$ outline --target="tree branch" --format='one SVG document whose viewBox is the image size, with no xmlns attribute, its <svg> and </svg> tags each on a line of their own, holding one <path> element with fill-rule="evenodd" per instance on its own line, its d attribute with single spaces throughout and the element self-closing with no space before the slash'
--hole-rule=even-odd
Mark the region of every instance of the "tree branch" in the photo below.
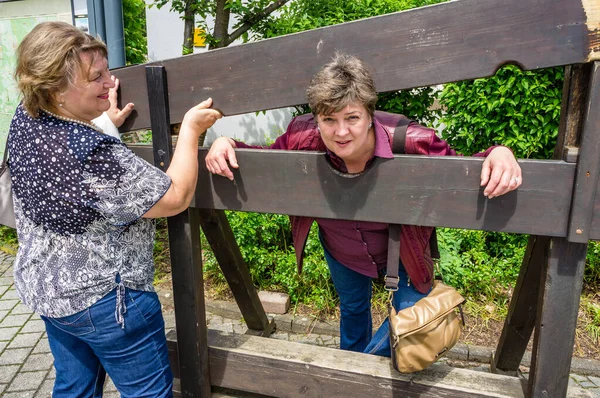
<svg viewBox="0 0 600 398">
<path fill-rule="evenodd" d="M 290 0 L 276 0 L 263 10 L 252 15 L 249 15 L 245 17 L 240 27 L 239 27 L 227 37 L 226 44 L 225 46 L 227 46 L 234 41 L 251 28 L 259 21 L 287 3 Z"/>
</svg>

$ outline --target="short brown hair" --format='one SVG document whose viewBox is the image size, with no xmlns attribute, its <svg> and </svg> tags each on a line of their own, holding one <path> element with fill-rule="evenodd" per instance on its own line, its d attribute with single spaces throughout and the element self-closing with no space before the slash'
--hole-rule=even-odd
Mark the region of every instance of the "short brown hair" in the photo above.
<svg viewBox="0 0 600 398">
<path fill-rule="evenodd" d="M 74 84 L 78 70 L 83 73 L 83 65 L 80 55 L 85 52 L 107 57 L 107 50 L 104 43 L 74 26 L 64 22 L 44 22 L 35 26 L 31 32 L 27 34 L 17 49 L 17 66 L 15 72 L 18 87 L 22 95 L 22 102 L 25 109 L 32 117 L 37 117 L 40 108 L 50 108 L 55 94 Z"/>
<path fill-rule="evenodd" d="M 344 109 L 347 105 L 355 103 L 362 104 L 372 117 L 374 113 L 377 95 L 371 73 L 363 62 L 356 57 L 340 53 L 336 53 L 331 62 L 325 65 L 313 77 L 307 89 L 307 99 L 314 115 L 327 115 Z"/>
</svg>

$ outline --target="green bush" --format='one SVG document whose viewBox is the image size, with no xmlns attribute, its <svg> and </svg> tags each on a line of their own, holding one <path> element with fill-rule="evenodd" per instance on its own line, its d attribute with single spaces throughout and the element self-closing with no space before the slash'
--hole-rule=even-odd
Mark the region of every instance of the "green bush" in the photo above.
<svg viewBox="0 0 600 398">
<path fill-rule="evenodd" d="M 248 265 L 255 286 L 259 289 L 277 290 L 289 294 L 293 304 L 300 302 L 309 303 L 318 310 L 330 310 L 335 304 L 335 294 L 317 234 L 317 228 L 313 226 L 306 244 L 303 270 L 302 274 L 298 275 L 289 221 L 288 216 L 272 214 L 237 212 L 228 211 L 226 214 L 233 230 L 242 255 Z M 226 282 L 213 254 L 206 245 L 204 253 L 204 271 L 207 277 L 218 284 Z"/>
<path fill-rule="evenodd" d="M 439 266 L 444 281 L 460 290 L 466 296 L 479 298 L 484 295 L 488 300 L 505 302 L 509 299 L 508 294 L 509 288 L 515 283 L 523 257 L 528 239 L 527 235 L 522 235 L 466 230 L 437 228 L 441 256 Z"/>
<path fill-rule="evenodd" d="M 534 71 L 523 71 L 512 64 L 500 69 L 493 77 L 459 82 L 445 85 L 440 98 L 440 103 L 445 109 L 445 113 L 439 120 L 438 125 L 445 125 L 442 135 L 457 152 L 467 154 L 482 151 L 494 144 L 501 144 L 510 147 L 518 158 L 551 158 L 555 146 L 558 129 L 564 73 L 561 67 Z"/>
</svg>

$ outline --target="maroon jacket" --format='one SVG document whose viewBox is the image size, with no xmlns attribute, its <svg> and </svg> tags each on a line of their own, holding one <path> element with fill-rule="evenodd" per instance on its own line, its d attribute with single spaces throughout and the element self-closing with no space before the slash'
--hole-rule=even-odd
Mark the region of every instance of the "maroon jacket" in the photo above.
<svg viewBox="0 0 600 398">
<path fill-rule="evenodd" d="M 426 293 L 430 290 L 433 278 L 433 262 L 430 254 L 429 241 L 433 228 L 429 227 L 409 225 L 403 225 L 400 240 L 400 257 L 411 281 L 418 291 Z M 326 151 L 326 147 L 322 140 L 311 113 L 293 118 L 288 127 L 286 133 L 276 139 L 274 144 L 268 148 L 272 149 L 318 151 Z M 405 149 L 405 154 L 414 154 L 440 156 L 457 156 L 456 152 L 444 141 L 435 135 L 435 130 L 424 127 L 412 121 L 406 130 Z M 305 244 L 312 224 L 316 218 L 299 216 L 290 216 L 294 245 L 299 273 L 302 269 Z M 393 139 L 394 131 L 398 123 L 403 116 L 384 112 L 376 111 L 374 117 L 374 129 L 384 129 L 390 140 L 390 146 Z M 491 147 L 483 153 L 479 153 L 472 156 L 486 156 L 496 147 Z M 237 142 L 237 147 L 252 147 L 247 145 Z"/>
</svg>

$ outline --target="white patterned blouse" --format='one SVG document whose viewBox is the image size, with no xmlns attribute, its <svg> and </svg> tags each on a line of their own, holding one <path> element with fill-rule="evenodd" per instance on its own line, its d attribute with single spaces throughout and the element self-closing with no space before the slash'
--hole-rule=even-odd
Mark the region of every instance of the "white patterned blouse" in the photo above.
<svg viewBox="0 0 600 398">
<path fill-rule="evenodd" d="M 141 291 L 153 291 L 153 260 L 152 253 L 155 228 L 153 220 L 141 218 L 168 190 L 172 181 L 166 174 L 137 156 L 115 137 L 104 134 L 93 126 L 61 119 L 42 110 L 38 118 L 31 118 L 20 104 L 12 120 L 9 132 L 10 166 L 19 244 L 19 249 L 14 265 L 14 278 L 17 291 L 22 301 L 36 312 L 44 316 L 56 318 L 72 315 L 89 307 L 119 285 Z"/>
</svg>

